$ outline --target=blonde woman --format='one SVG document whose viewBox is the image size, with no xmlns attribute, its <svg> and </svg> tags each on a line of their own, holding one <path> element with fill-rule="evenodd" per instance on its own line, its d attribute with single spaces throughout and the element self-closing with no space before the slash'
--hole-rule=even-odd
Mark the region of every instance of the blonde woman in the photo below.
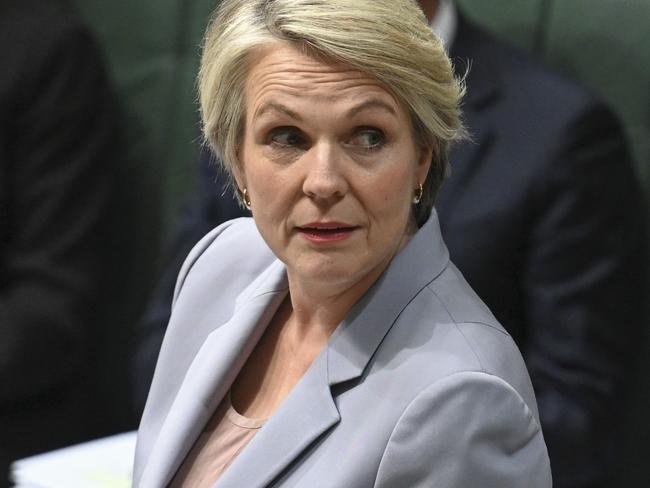
<svg viewBox="0 0 650 488">
<path fill-rule="evenodd" d="M 463 91 L 439 40 L 434 37 L 416 3 L 408 0 L 225 0 L 219 7 L 206 35 L 199 84 L 205 136 L 222 161 L 243 204 L 251 209 L 253 218 L 230 221 L 212 231 L 192 250 L 179 275 L 172 314 L 138 435 L 133 486 L 240 487 L 551 487 L 550 469 L 531 384 L 517 347 L 450 262 L 432 203 L 445 173 L 449 145 L 464 135 L 458 106 Z"/>
</svg>

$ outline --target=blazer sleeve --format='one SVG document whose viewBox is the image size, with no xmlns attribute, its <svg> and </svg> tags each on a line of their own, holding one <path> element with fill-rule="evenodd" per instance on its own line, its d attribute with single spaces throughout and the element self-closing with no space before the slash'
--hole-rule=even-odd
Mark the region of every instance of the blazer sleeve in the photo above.
<svg viewBox="0 0 650 488">
<path fill-rule="evenodd" d="M 498 377 L 483 372 L 461 372 L 449 376 L 436 382 L 417 396 L 405 409 L 391 435 L 381 461 L 375 484 L 375 488 L 392 488 L 398 486 L 452 488 L 521 488 L 548 488 L 552 486 L 549 460 L 540 426 L 530 408 L 513 387 Z"/>
</svg>

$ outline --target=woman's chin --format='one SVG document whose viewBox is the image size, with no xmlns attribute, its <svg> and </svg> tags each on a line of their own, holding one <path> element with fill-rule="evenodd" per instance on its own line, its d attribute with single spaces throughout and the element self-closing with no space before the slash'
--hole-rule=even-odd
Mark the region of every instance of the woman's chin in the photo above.
<svg viewBox="0 0 650 488">
<path fill-rule="evenodd" d="M 342 293 L 356 286 L 361 286 L 368 281 L 374 281 L 381 272 L 385 266 L 378 266 L 379 263 L 364 262 L 363 258 L 368 256 L 338 256 L 338 259 L 331 256 L 324 257 L 318 255 L 299 261 L 293 266 L 287 266 L 290 279 L 292 285 L 309 286 L 328 294 Z"/>
</svg>

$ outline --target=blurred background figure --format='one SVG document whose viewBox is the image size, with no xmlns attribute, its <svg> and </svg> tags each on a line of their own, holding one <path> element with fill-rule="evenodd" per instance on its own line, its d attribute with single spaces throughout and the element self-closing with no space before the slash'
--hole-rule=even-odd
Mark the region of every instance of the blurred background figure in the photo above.
<svg viewBox="0 0 650 488">
<path fill-rule="evenodd" d="M 6 481 L 9 463 L 18 458 L 105 434 L 117 427 L 112 417 L 117 409 L 107 400 L 110 386 L 102 380 L 111 364 L 104 355 L 111 342 L 105 338 L 118 335 L 119 323 L 107 335 L 105 302 L 111 294 L 121 266 L 115 266 L 119 236 L 112 212 L 120 153 L 115 102 L 110 91 L 100 54 L 87 29 L 65 3 L 54 0 L 3 0 L 0 4 L 0 192 L 0 479 Z M 111 373 L 124 382 L 115 369 Z"/>
<path fill-rule="evenodd" d="M 452 259 L 475 289 L 516 340 L 525 357 L 535 387 L 554 476 L 554 486 L 578 488 L 611 486 L 610 475 L 618 463 L 628 395 L 644 321 L 644 265 L 645 261 L 643 204 L 622 127 L 609 109 L 583 89 L 538 65 L 472 23 L 448 1 L 421 0 L 421 5 L 439 36 L 446 42 L 459 75 L 468 70 L 465 120 L 475 140 L 456 148 L 451 155 L 452 170 L 440 193 L 436 206 Z M 140 348 L 136 357 L 136 396 L 142 408 L 169 315 L 172 292 L 180 265 L 194 243 L 210 229 L 225 220 L 243 215 L 220 177 L 215 185 L 210 155 L 204 151 L 199 159 L 197 185 L 174 242 L 170 263 L 142 324 Z"/>
</svg>

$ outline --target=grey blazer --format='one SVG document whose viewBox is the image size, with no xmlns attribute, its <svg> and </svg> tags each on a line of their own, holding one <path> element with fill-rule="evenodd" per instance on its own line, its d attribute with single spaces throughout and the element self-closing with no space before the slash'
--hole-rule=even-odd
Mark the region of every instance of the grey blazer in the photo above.
<svg viewBox="0 0 650 488">
<path fill-rule="evenodd" d="M 299 383 L 214 486 L 219 488 L 292 487 L 360 488 L 364 487 L 551 488 L 550 468 L 531 383 L 517 347 L 449 260 L 435 213 L 392 261 L 385 272 L 345 318 Z M 191 252 L 180 273 L 174 297 L 172 314 L 139 430 L 135 460 L 134 487 L 146 488 L 166 486 L 225 394 L 288 290 L 285 268 L 266 245 L 250 218 L 230 221 L 210 232 Z"/>
</svg>

